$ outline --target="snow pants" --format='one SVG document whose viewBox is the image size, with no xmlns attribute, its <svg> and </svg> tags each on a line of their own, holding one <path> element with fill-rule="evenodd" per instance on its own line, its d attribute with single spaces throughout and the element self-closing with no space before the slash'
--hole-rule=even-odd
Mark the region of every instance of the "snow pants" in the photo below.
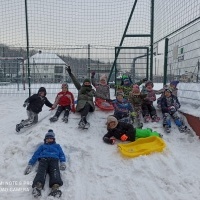
<svg viewBox="0 0 200 200">
<path fill-rule="evenodd" d="M 163 116 L 163 126 L 168 125 L 170 128 L 171 126 L 171 116 L 177 126 L 179 127 L 183 125 L 183 123 L 179 116 L 178 117 L 178 113 L 176 112 L 172 113 L 164 113 Z"/>
<path fill-rule="evenodd" d="M 22 125 L 26 127 L 27 126 L 29 126 L 38 122 L 38 114 L 30 110 L 27 110 L 27 113 L 28 119 L 25 120 L 21 122 Z"/>
<path fill-rule="evenodd" d="M 59 106 L 55 114 L 55 116 L 59 117 L 62 112 L 65 111 L 64 113 L 64 117 L 68 116 L 67 117 L 69 116 L 69 111 L 71 110 L 70 105 L 66 105 L 68 106 Z"/>
<path fill-rule="evenodd" d="M 46 175 L 49 174 L 49 185 L 50 189 L 54 184 L 59 184 L 57 185 L 62 186 L 63 184 L 63 182 L 61 178 L 59 166 L 59 160 L 54 158 L 41 158 L 39 161 L 39 163 L 38 170 L 33 182 L 32 187 L 33 189 L 37 183 L 38 182 L 40 182 L 42 185 L 43 188 L 45 184 Z"/>
<path fill-rule="evenodd" d="M 150 115 L 151 117 L 155 115 L 156 115 L 156 111 L 155 107 L 151 104 L 142 104 L 142 113 L 143 117 L 147 115 Z"/>
<path fill-rule="evenodd" d="M 150 130 L 152 129 L 146 128 L 148 129 L 136 129 L 136 139 L 149 137 L 152 136 L 159 136 L 161 135 L 157 132 Z"/>
<path fill-rule="evenodd" d="M 92 106 L 87 102 L 84 107 L 85 108 L 83 108 L 79 111 L 81 114 L 81 118 L 84 117 L 86 117 L 90 111 L 91 112 L 93 110 Z"/>
</svg>

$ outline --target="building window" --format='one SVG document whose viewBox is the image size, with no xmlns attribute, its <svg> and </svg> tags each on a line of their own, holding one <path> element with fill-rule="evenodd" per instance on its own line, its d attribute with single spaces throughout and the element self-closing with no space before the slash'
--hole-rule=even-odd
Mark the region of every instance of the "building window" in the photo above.
<svg viewBox="0 0 200 200">
<path fill-rule="evenodd" d="M 44 71 L 48 71 L 48 66 L 44 66 Z"/>
<path fill-rule="evenodd" d="M 63 66 L 55 66 L 54 71 L 54 73 L 63 73 Z"/>
</svg>

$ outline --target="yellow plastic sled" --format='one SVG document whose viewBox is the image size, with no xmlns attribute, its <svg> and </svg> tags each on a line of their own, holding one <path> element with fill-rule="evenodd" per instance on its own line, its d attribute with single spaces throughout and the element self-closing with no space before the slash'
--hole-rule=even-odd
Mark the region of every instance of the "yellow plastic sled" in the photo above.
<svg viewBox="0 0 200 200">
<path fill-rule="evenodd" d="M 125 144 L 118 144 L 118 148 L 119 150 L 124 156 L 132 158 L 142 155 L 147 155 L 154 152 L 162 152 L 166 146 L 165 142 L 159 137 L 155 136 L 151 136 L 146 138 L 141 138 L 133 142 Z"/>
</svg>

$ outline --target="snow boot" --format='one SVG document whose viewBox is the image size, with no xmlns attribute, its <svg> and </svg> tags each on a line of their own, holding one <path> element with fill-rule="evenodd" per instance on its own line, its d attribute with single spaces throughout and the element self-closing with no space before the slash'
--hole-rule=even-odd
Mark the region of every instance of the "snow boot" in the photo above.
<svg viewBox="0 0 200 200">
<path fill-rule="evenodd" d="M 51 123 L 52 122 L 56 122 L 58 119 L 58 117 L 57 116 L 54 116 L 49 119 Z"/>
<path fill-rule="evenodd" d="M 78 125 L 79 125 L 79 128 L 86 129 L 87 129 L 91 126 L 90 125 L 87 121 L 85 116 L 83 116 L 80 121 Z"/>
<path fill-rule="evenodd" d="M 167 133 L 170 133 L 171 131 L 170 126 L 169 125 L 165 125 L 164 128 Z"/>
<path fill-rule="evenodd" d="M 58 184 L 54 184 L 52 187 L 52 189 L 50 193 L 49 192 L 49 196 L 57 197 L 57 198 L 61 197 L 62 193 L 60 189 L 59 191 L 59 185 Z"/>
<path fill-rule="evenodd" d="M 160 118 L 156 115 L 153 115 L 152 118 L 152 122 L 159 122 Z"/>
<path fill-rule="evenodd" d="M 151 118 L 149 115 L 145 115 L 144 117 L 144 121 L 145 123 L 150 122 Z"/>
<path fill-rule="evenodd" d="M 68 123 L 68 116 L 64 116 L 62 119 L 63 122 Z"/>
<path fill-rule="evenodd" d="M 33 189 L 32 194 L 34 197 L 35 198 L 37 198 L 41 196 L 42 184 L 39 182 L 38 181 Z"/>
<path fill-rule="evenodd" d="M 20 123 L 21 124 L 17 124 L 16 127 L 16 132 L 19 132 L 21 129 L 22 128 L 25 126 L 23 125 Z"/>
</svg>

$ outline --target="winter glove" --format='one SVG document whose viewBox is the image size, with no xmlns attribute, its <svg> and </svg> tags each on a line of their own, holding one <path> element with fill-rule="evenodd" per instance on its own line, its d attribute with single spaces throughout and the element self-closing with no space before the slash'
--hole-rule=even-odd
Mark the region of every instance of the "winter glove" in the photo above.
<svg viewBox="0 0 200 200">
<path fill-rule="evenodd" d="M 177 103 L 175 103 L 174 106 L 176 109 L 176 110 L 180 108 L 180 105 Z"/>
<path fill-rule="evenodd" d="M 113 144 L 111 145 L 115 144 L 115 141 L 117 141 L 113 138 L 110 139 L 110 144 Z"/>
<path fill-rule="evenodd" d="M 141 80 L 143 81 L 144 82 L 145 82 L 149 79 L 145 78 Z"/>
<path fill-rule="evenodd" d="M 125 134 L 123 134 L 120 139 L 122 140 L 120 141 L 126 141 L 128 138 L 129 137 Z"/>
<path fill-rule="evenodd" d="M 51 111 L 55 109 L 55 107 L 52 107 L 48 110 Z"/>
<path fill-rule="evenodd" d="M 24 102 L 23 107 L 25 107 L 29 104 L 27 102 Z"/>
<path fill-rule="evenodd" d="M 60 165 L 60 170 L 64 171 L 66 169 L 66 165 L 65 162 L 61 162 Z"/>
<path fill-rule="evenodd" d="M 72 105 L 71 112 L 75 113 L 75 107 L 73 106 Z"/>
<path fill-rule="evenodd" d="M 91 78 L 94 78 L 95 74 L 95 72 L 94 70 L 91 74 Z"/>
<path fill-rule="evenodd" d="M 169 114 L 174 114 L 176 112 L 176 108 L 173 106 L 172 106 L 168 108 L 169 112 Z"/>
<path fill-rule="evenodd" d="M 132 117 L 136 117 L 137 115 L 137 113 L 135 112 L 131 112 L 130 115 Z"/>
<path fill-rule="evenodd" d="M 24 174 L 25 175 L 29 174 L 32 170 L 32 168 L 33 166 L 29 164 L 26 168 Z"/>
<path fill-rule="evenodd" d="M 71 70 L 70 66 L 68 66 L 64 69 L 67 70 L 68 74 L 71 75 L 72 73 L 71 74 Z"/>
</svg>

